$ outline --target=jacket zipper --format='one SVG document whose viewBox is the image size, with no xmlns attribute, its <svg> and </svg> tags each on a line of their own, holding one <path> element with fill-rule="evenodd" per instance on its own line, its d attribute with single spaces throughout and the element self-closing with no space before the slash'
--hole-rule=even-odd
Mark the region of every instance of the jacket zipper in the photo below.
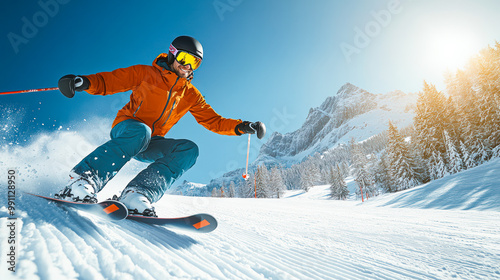
<svg viewBox="0 0 500 280">
<path fill-rule="evenodd" d="M 175 108 L 176 104 L 176 101 L 178 100 L 174 100 L 174 101 L 168 116 L 162 125 L 163 127 L 169 119 L 174 108 Z M 185 87 L 181 95 L 181 99 L 183 97 L 186 90 L 186 89 Z"/>
<path fill-rule="evenodd" d="M 159 118 L 153 122 L 152 128 L 153 126 L 152 134 L 154 133 L 155 129 L 155 124 L 162 118 L 164 114 L 166 109 L 168 106 L 171 96 L 172 91 L 175 86 L 177 83 L 179 79 L 179 77 L 177 77 L 175 82 L 171 88 L 170 88 L 167 100 L 167 102 Z M 173 110 L 173 107 L 172 108 Z"/>
<path fill-rule="evenodd" d="M 163 124 L 161 125 L 164 126 L 170 117 L 174 107 L 175 107 L 176 101 L 175 99 L 172 106 L 172 107 L 167 118 Z"/>
<path fill-rule="evenodd" d="M 142 105 L 143 101 L 141 101 L 138 107 L 133 114 L 134 117 L 136 117 L 136 114 L 139 110 Z"/>
</svg>

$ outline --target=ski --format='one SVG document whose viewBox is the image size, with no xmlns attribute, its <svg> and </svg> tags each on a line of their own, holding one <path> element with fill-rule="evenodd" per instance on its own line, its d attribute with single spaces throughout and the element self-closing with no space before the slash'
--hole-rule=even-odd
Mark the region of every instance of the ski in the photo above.
<svg viewBox="0 0 500 280">
<path fill-rule="evenodd" d="M 69 207 L 74 209 L 83 211 L 111 221 L 122 220 L 128 217 L 128 211 L 125 205 L 119 201 L 109 200 L 104 201 L 96 203 L 84 203 L 68 201 L 34 194 L 28 192 L 27 194 L 48 200 L 55 203 L 57 205 L 63 207 Z"/>
<path fill-rule="evenodd" d="M 197 214 L 191 216 L 175 218 L 164 218 L 143 216 L 133 215 L 128 215 L 126 219 L 132 220 L 143 223 L 154 225 L 161 225 L 170 226 L 178 228 L 195 232 L 206 233 L 210 232 L 216 229 L 218 224 L 216 219 L 212 216 L 208 214 Z"/>
<path fill-rule="evenodd" d="M 83 211 L 101 217 L 105 219 L 114 221 L 126 219 L 132 220 L 143 223 L 153 225 L 169 226 L 191 231 L 203 233 L 207 233 L 216 229 L 218 224 L 215 218 L 208 214 L 198 214 L 185 217 L 173 218 L 164 218 L 135 215 L 128 215 L 128 211 L 125 205 L 118 201 L 112 200 L 108 200 L 96 203 L 84 203 L 68 201 L 50 197 L 28 193 L 27 194 L 48 200 L 62 207 L 68 207 L 74 209 Z"/>
</svg>

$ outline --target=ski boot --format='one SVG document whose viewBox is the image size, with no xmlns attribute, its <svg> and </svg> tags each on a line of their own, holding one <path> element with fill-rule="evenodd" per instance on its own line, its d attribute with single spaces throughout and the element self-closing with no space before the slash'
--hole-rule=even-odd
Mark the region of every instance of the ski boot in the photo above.
<svg viewBox="0 0 500 280">
<path fill-rule="evenodd" d="M 97 198 L 94 187 L 90 180 L 87 179 L 78 175 L 74 174 L 74 176 L 70 176 L 70 180 L 65 188 L 58 193 L 54 195 L 55 198 L 63 200 L 76 202 L 87 203 L 98 203 Z"/>
<path fill-rule="evenodd" d="M 121 202 L 127 206 L 130 215 L 139 215 L 144 216 L 157 217 L 155 210 L 148 199 L 144 195 L 137 192 L 133 190 L 128 190 L 119 197 L 115 196 L 112 198 Z"/>
</svg>

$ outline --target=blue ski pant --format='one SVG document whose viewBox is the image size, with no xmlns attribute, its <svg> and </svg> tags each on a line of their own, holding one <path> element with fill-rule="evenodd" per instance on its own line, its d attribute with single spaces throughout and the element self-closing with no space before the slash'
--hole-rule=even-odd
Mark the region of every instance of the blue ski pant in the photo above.
<svg viewBox="0 0 500 280">
<path fill-rule="evenodd" d="M 199 154 L 197 145 L 193 141 L 164 138 L 160 136 L 151 137 L 151 129 L 146 125 L 138 121 L 130 119 L 121 122 L 114 126 L 110 134 L 111 140 L 97 148 L 73 168 L 73 172 L 95 183 L 96 192 L 101 191 L 104 187 L 131 158 L 151 164 L 143 170 L 125 187 L 124 192 L 131 189 L 144 195 L 153 203 L 159 200 L 170 186 L 186 171 L 194 165 Z"/>
</svg>

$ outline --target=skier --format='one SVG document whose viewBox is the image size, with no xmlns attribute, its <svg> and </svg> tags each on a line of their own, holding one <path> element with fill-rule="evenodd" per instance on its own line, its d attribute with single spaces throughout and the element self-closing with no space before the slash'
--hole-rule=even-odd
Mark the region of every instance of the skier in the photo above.
<svg viewBox="0 0 500 280">
<path fill-rule="evenodd" d="M 131 158 L 151 164 L 130 181 L 117 199 L 126 205 L 130 213 L 147 216 L 156 216 L 152 203 L 157 202 L 171 185 L 186 171 L 194 165 L 198 155 L 198 146 L 190 140 L 164 138 L 168 131 L 188 112 L 194 116 L 197 122 L 209 130 L 224 135 L 256 134 L 261 139 L 265 133 L 265 127 L 263 123 L 224 118 L 215 112 L 196 88 L 191 83 L 194 71 L 199 68 L 203 58 L 203 47 L 197 40 L 188 36 L 181 36 L 174 39 L 170 45 L 168 54 L 162 53 L 156 58 L 151 66 L 137 65 L 112 71 L 83 76 L 69 75 L 63 76 L 58 83 L 60 91 L 67 97 L 72 98 L 76 91 L 83 91 L 95 95 L 107 95 L 132 90 L 130 100 L 118 113 L 112 125 L 110 140 L 93 151 L 71 170 L 69 183 L 55 197 L 61 199 L 89 203 L 97 202 L 96 194 L 102 189 Z"/>
</svg>

